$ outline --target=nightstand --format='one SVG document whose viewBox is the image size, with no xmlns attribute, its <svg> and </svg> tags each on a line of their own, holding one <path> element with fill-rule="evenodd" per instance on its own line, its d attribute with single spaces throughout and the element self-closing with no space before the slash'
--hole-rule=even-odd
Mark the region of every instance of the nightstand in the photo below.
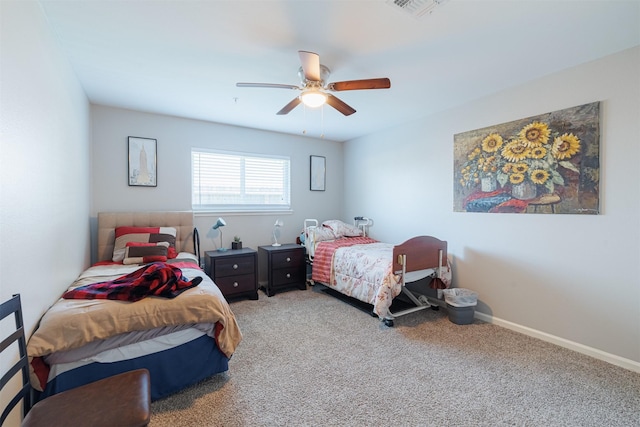
<svg viewBox="0 0 640 427">
<path fill-rule="evenodd" d="M 306 275 L 305 252 L 304 247 L 294 244 L 283 244 L 280 246 L 260 246 L 258 249 L 258 259 L 259 273 L 258 282 L 261 289 L 263 289 L 267 296 L 272 296 L 276 290 L 293 287 L 297 287 L 301 290 L 306 290 Z"/>
<path fill-rule="evenodd" d="M 205 272 L 211 278 L 221 291 L 226 298 L 234 298 L 244 296 L 254 300 L 258 300 L 257 285 L 257 261 L 256 250 L 249 248 L 242 248 L 244 249 L 221 251 L 205 251 Z"/>
</svg>

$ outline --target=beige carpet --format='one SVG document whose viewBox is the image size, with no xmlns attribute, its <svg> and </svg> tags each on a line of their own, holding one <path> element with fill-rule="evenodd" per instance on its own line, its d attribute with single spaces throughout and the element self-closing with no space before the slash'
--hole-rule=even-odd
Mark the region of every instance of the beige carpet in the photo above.
<svg viewBox="0 0 640 427">
<path fill-rule="evenodd" d="M 477 321 L 470 325 L 457 325 L 450 322 L 445 311 L 424 310 L 396 319 L 394 328 L 389 328 L 363 312 L 321 292 L 316 287 L 306 291 L 292 290 L 268 298 L 261 292 L 259 301 L 242 300 L 231 304 L 245 337 L 230 362 L 229 371 L 179 393 L 152 404 L 152 427 L 204 426 L 640 426 L 640 374 L 492 325 Z"/>
</svg>

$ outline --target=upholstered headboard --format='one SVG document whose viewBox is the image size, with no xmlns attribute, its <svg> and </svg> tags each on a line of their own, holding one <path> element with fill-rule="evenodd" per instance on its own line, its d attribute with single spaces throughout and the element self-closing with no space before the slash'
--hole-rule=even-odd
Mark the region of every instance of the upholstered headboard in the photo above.
<svg viewBox="0 0 640 427">
<path fill-rule="evenodd" d="M 98 242 L 97 253 L 98 261 L 111 261 L 115 242 L 115 228 L 123 226 L 148 227 L 172 227 L 176 228 L 176 250 L 186 252 L 194 253 L 193 236 L 193 212 L 189 211 L 171 211 L 167 212 L 104 212 L 98 213 L 98 231 L 97 238 Z"/>
</svg>

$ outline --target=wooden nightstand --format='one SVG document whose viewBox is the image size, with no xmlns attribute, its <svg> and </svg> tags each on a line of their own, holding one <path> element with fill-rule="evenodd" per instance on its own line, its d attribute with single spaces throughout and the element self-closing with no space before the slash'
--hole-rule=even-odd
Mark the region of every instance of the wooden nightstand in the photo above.
<svg viewBox="0 0 640 427">
<path fill-rule="evenodd" d="M 258 300 L 257 285 L 257 261 L 256 250 L 249 248 L 245 248 L 237 250 L 217 251 L 205 251 L 205 272 L 211 278 L 221 291 L 226 298 L 233 298 L 246 296 L 254 300 Z"/>
<path fill-rule="evenodd" d="M 297 287 L 302 290 L 306 290 L 306 275 L 305 252 L 304 247 L 294 244 L 284 244 L 280 246 L 260 246 L 258 249 L 258 261 L 259 271 L 258 282 L 261 289 L 263 289 L 267 296 L 272 296 L 276 290 L 293 287 Z"/>
</svg>

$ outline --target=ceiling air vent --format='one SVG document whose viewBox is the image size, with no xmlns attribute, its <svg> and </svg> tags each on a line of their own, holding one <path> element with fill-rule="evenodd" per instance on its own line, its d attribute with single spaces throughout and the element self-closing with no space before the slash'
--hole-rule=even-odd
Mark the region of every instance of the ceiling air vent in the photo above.
<svg viewBox="0 0 640 427">
<path fill-rule="evenodd" d="M 401 10 L 415 17 L 419 17 L 432 13 L 435 8 L 448 0 L 387 0 L 387 3 L 396 9 Z"/>
</svg>

